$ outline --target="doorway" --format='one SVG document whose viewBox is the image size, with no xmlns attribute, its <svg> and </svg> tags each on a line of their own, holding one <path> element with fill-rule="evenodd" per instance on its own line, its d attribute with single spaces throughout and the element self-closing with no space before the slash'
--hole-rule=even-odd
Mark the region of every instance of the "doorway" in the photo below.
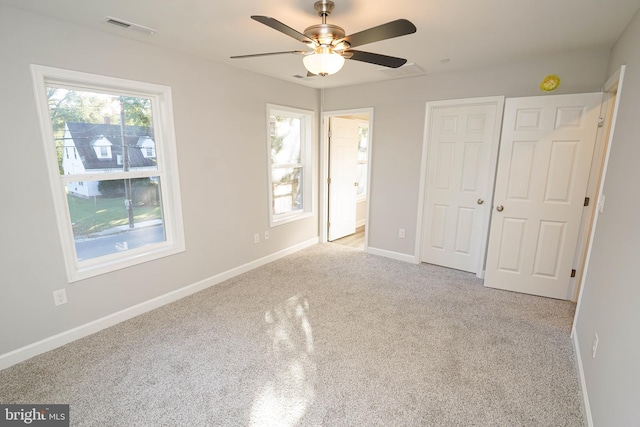
<svg viewBox="0 0 640 427">
<path fill-rule="evenodd" d="M 323 209 L 321 217 L 321 241 L 335 243 L 357 248 L 366 252 L 368 231 L 366 226 L 368 218 L 370 165 L 372 136 L 372 120 L 373 112 L 371 108 L 335 111 L 323 113 L 322 122 L 322 152 L 323 164 L 322 191 Z"/>
</svg>

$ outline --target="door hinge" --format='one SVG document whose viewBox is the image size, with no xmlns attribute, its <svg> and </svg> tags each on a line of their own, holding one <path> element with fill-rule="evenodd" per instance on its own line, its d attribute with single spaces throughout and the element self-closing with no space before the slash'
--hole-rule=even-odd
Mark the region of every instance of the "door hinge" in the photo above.
<svg viewBox="0 0 640 427">
<path fill-rule="evenodd" d="M 327 222 L 327 226 L 329 229 L 331 225 L 330 222 Z"/>
<path fill-rule="evenodd" d="M 600 117 L 598 121 L 598 127 L 600 128 L 604 126 L 604 118 L 602 117 Z"/>
<path fill-rule="evenodd" d="M 331 178 L 328 178 L 327 181 L 328 184 L 331 184 Z"/>
<path fill-rule="evenodd" d="M 589 206 L 590 200 L 590 198 L 589 197 L 585 197 L 584 201 L 584 205 L 582 206 L 586 207 Z"/>
<path fill-rule="evenodd" d="M 575 269 L 572 269 L 571 272 L 571 276 L 569 276 L 573 278 L 576 277 L 576 273 L 577 273 Z"/>
<path fill-rule="evenodd" d="M 332 136 L 332 132 L 330 129 L 328 132 L 328 137 L 331 138 Z"/>
</svg>

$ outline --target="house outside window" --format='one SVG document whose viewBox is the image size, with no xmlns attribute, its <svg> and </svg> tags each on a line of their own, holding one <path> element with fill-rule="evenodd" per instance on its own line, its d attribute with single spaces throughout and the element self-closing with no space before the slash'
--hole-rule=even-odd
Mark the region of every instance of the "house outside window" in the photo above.
<svg viewBox="0 0 640 427">
<path fill-rule="evenodd" d="M 65 70 L 32 65 L 32 72 L 57 219 L 69 281 L 72 282 L 184 251 L 184 237 L 181 212 L 170 87 Z M 152 141 L 140 147 L 139 140 Z M 63 155 L 73 149 L 74 156 Z"/>
<path fill-rule="evenodd" d="M 311 158 L 313 112 L 310 111 L 268 104 L 267 109 L 268 124 L 269 182 L 270 225 L 275 226 L 307 217 L 312 214 L 311 197 Z"/>
</svg>

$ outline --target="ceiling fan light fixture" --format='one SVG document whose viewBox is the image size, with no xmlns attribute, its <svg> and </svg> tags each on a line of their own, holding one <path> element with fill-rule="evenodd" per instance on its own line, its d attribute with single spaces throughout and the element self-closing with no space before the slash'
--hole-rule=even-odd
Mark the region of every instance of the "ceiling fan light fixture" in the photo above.
<svg viewBox="0 0 640 427">
<path fill-rule="evenodd" d="M 406 63 L 407 59 L 352 49 L 354 47 L 415 33 L 417 29 L 414 24 L 405 19 L 398 19 L 346 36 L 343 27 L 327 23 L 327 18 L 334 8 L 333 0 L 319 0 L 315 2 L 314 7 L 322 19 L 322 23 L 310 26 L 302 33 L 271 17 L 259 15 L 252 15 L 251 19 L 270 27 L 306 45 L 311 51 L 299 51 L 277 52 L 234 56 L 230 58 L 251 58 L 260 56 L 277 55 L 288 53 L 305 55 L 303 59 L 304 66 L 308 71 L 308 75 L 316 75 L 325 76 L 337 73 L 343 66 L 346 59 L 378 65 L 391 68 L 398 68 Z"/>
<path fill-rule="evenodd" d="M 329 48 L 325 47 L 320 47 L 313 54 L 305 56 L 303 59 L 304 66 L 310 73 L 322 76 L 334 74 L 338 72 L 344 66 L 345 58 L 334 52 Z"/>
</svg>

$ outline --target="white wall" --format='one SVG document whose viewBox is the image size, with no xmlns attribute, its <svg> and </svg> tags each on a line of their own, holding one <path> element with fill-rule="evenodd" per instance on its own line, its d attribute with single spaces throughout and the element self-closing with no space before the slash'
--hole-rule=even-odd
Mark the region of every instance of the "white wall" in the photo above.
<svg viewBox="0 0 640 427">
<path fill-rule="evenodd" d="M 608 51 L 578 53 L 556 57 L 547 57 L 509 65 L 462 72 L 452 72 L 325 90 L 324 110 L 352 109 L 374 107 L 372 162 L 370 166 L 372 171 L 370 187 L 369 247 L 411 256 L 415 255 L 415 239 L 418 216 L 418 205 L 421 152 L 423 140 L 425 107 L 427 101 L 501 95 L 508 97 L 543 95 L 539 88 L 540 83 L 547 74 L 558 74 L 563 81 L 556 93 L 598 92 L 606 79 Z M 406 239 L 398 238 L 398 228 L 406 228 Z"/>
<path fill-rule="evenodd" d="M 634 18 L 612 50 L 609 73 L 613 74 L 621 65 L 626 64 L 618 114 L 603 191 L 606 196 L 604 211 L 599 215 L 592 250 L 590 262 L 578 309 L 575 327 L 594 426 L 640 426 L 640 274 L 638 270 L 640 251 L 640 200 L 638 188 L 640 181 L 640 11 Z M 600 338 L 595 360 L 590 354 L 595 332 Z"/>
<path fill-rule="evenodd" d="M 252 234 L 268 230 L 266 123 L 266 102 L 318 111 L 319 96 L 315 90 L 221 65 L 0 5 L 0 110 L 2 159 L 0 186 L 0 355 L 186 286 L 318 237 L 318 216 L 270 229 L 270 240 L 254 245 Z M 71 284 L 67 282 L 49 186 L 29 68 L 29 64 L 39 64 L 172 86 L 187 252 Z M 68 304 L 54 308 L 52 290 L 67 288 Z"/>
</svg>

